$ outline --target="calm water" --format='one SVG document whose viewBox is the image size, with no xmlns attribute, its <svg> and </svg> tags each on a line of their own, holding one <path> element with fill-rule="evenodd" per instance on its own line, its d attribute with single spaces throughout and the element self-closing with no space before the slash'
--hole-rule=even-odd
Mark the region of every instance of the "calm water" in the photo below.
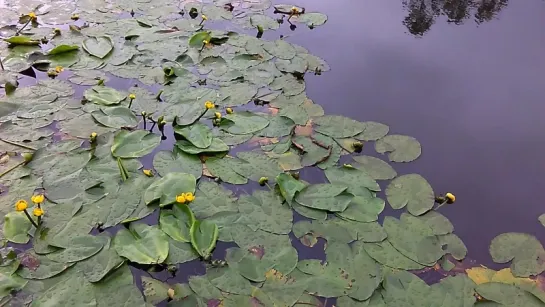
<svg viewBox="0 0 545 307">
<path fill-rule="evenodd" d="M 416 162 L 396 167 L 402 173 L 418 172 L 427 178 L 437 193 L 451 191 L 457 195 L 457 203 L 440 210 L 455 224 L 456 232 L 469 248 L 468 257 L 487 265 L 492 265 L 487 246 L 495 236 L 504 232 L 525 232 L 534 234 L 545 244 L 545 230 L 536 218 L 545 211 L 545 201 L 541 195 L 545 185 L 545 119 L 545 0 L 509 1 L 491 21 L 476 23 L 473 10 L 464 22 L 449 22 L 446 16 L 438 16 L 427 32 L 420 36 L 411 34 L 403 22 L 409 14 L 408 8 L 400 0 L 300 0 L 293 3 L 329 14 L 327 25 L 311 31 L 295 31 L 288 39 L 305 47 L 327 60 L 333 70 L 318 77 L 307 78 L 307 95 L 325 108 L 326 114 L 342 114 L 358 120 L 376 120 L 390 125 L 391 132 L 415 136 L 423 145 L 423 154 Z M 433 1 L 436 6 L 443 6 L 445 1 Z M 468 2 L 450 0 L 453 4 Z M 426 25 L 413 25 L 418 30 Z"/>
</svg>

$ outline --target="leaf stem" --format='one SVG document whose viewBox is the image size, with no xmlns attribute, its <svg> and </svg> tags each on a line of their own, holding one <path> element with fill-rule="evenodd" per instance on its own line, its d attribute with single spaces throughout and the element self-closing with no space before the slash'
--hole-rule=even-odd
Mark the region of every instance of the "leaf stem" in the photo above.
<svg viewBox="0 0 545 307">
<path fill-rule="evenodd" d="M 7 170 L 0 174 L 0 178 L 7 174 L 13 170 L 21 165 L 23 165 L 26 161 L 24 160 L 19 163 L 13 166 Z"/>
<path fill-rule="evenodd" d="M 35 222 L 26 209 L 25 208 L 24 212 L 27 217 L 32 224 L 37 228 L 38 228 L 38 224 Z"/>
<path fill-rule="evenodd" d="M 3 72 L 5 69 L 3 65 L 2 59 L 0 56 L 0 67 Z"/>
<path fill-rule="evenodd" d="M 15 34 L 15 36 L 18 36 L 21 32 L 32 20 L 33 19 L 29 17 L 29 19 Z"/>
<path fill-rule="evenodd" d="M 14 142 L 0 138 L 0 141 L 16 146 L 17 146 L 27 149 L 35 151 L 38 149 L 29 146 Z"/>
</svg>

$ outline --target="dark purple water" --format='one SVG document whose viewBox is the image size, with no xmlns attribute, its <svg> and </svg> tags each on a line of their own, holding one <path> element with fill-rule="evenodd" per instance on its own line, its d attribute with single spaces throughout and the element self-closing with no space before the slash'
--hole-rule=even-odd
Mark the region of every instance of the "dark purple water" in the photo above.
<svg viewBox="0 0 545 307">
<path fill-rule="evenodd" d="M 457 203 L 440 209 L 454 224 L 456 231 L 470 250 L 468 257 L 486 265 L 493 265 L 487 247 L 495 236 L 504 232 L 525 232 L 534 234 L 545 244 L 545 229 L 536 218 L 545 211 L 545 201 L 541 193 L 545 188 L 545 35 L 545 0 L 509 1 L 492 20 L 480 23 L 475 22 L 474 11 L 460 24 L 449 22 L 446 16 L 438 16 L 427 32 L 420 36 L 411 34 L 403 23 L 408 14 L 407 8 L 400 0 L 300 0 L 293 3 L 328 14 L 327 24 L 312 31 L 296 31 L 287 39 L 305 47 L 328 62 L 333 69 L 321 76 L 307 78 L 307 95 L 325 109 L 326 114 L 342 114 L 358 120 L 373 120 L 389 124 L 392 132 L 414 136 L 422 143 L 423 154 L 416 162 L 395 167 L 401 173 L 418 172 L 429 180 L 437 193 L 452 192 L 457 196 Z M 432 1 L 441 7 L 445 1 Z M 453 0 L 449 3 L 473 2 Z"/>
</svg>

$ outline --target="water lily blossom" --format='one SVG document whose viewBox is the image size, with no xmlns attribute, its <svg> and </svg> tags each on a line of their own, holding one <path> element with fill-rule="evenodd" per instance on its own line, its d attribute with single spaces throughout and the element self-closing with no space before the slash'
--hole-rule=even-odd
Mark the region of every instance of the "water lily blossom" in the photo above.
<svg viewBox="0 0 545 307">
<path fill-rule="evenodd" d="M 57 66 L 56 65 L 55 70 L 57 73 L 60 73 L 65 69 L 61 66 Z"/>
<path fill-rule="evenodd" d="M 195 200 L 195 195 L 194 197 L 193 193 L 189 192 L 187 193 L 185 193 L 185 198 L 187 202 L 191 202 Z"/>
<path fill-rule="evenodd" d="M 215 104 L 211 101 L 206 101 L 205 104 L 206 109 L 213 109 L 215 106 Z"/>
<path fill-rule="evenodd" d="M 455 202 L 456 198 L 455 195 L 449 192 L 449 193 L 444 194 L 447 201 L 447 203 L 451 204 Z"/>
<path fill-rule="evenodd" d="M 37 18 L 37 14 L 36 16 L 35 12 L 30 12 L 26 15 L 32 20 L 36 20 Z"/>
<path fill-rule="evenodd" d="M 233 112 L 232 108 L 227 108 L 226 111 L 227 114 L 232 114 Z"/>
<path fill-rule="evenodd" d="M 38 207 L 37 207 L 33 209 L 33 215 L 37 217 L 40 217 L 45 213 L 43 209 Z"/>
<path fill-rule="evenodd" d="M 79 20 L 79 15 L 77 14 L 73 14 L 71 17 L 72 20 Z"/>
<path fill-rule="evenodd" d="M 216 119 L 221 119 L 222 116 L 220 112 L 215 112 L 214 115 Z"/>
<path fill-rule="evenodd" d="M 203 40 L 203 44 L 205 45 L 209 44 L 209 40 Z"/>
<path fill-rule="evenodd" d="M 130 93 L 132 94 L 129 94 L 129 99 L 133 100 L 136 99 L 136 95 L 134 93 Z"/>
<path fill-rule="evenodd" d="M 16 211 L 20 212 L 24 211 L 28 208 L 28 204 L 27 201 L 23 200 L 18 200 L 15 205 L 15 207 Z"/>
<path fill-rule="evenodd" d="M 144 169 L 143 172 L 146 176 L 151 177 L 153 177 L 154 176 L 152 170 L 148 169 Z"/>
<path fill-rule="evenodd" d="M 208 17 L 206 15 L 202 15 L 201 18 L 206 21 L 207 19 L 208 21 Z"/>
<path fill-rule="evenodd" d="M 176 196 L 176 202 L 182 204 L 184 204 L 186 201 L 186 197 L 185 193 L 183 193 Z"/>
<path fill-rule="evenodd" d="M 90 135 L 90 141 L 91 143 L 95 143 L 96 141 L 96 139 L 98 135 L 96 132 L 92 132 Z"/>
<path fill-rule="evenodd" d="M 267 184 L 269 179 L 267 178 L 269 177 L 261 177 L 258 182 L 260 186 L 263 186 Z"/>
<path fill-rule="evenodd" d="M 31 197 L 31 201 L 35 204 L 39 204 L 43 203 L 45 198 L 43 194 L 36 194 Z"/>
</svg>

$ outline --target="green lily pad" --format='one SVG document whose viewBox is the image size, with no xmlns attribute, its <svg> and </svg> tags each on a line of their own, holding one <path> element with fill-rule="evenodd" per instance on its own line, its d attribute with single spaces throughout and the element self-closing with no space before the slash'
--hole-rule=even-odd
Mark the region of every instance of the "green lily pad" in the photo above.
<svg viewBox="0 0 545 307">
<path fill-rule="evenodd" d="M 102 248 L 99 253 L 83 261 L 78 264 L 82 267 L 82 271 L 85 278 L 90 282 L 96 283 L 103 279 L 106 275 L 117 268 L 123 264 L 124 260 L 119 256 L 115 250 L 111 245 L 111 241 L 109 237 L 107 237 L 107 241 Z"/>
<path fill-rule="evenodd" d="M 34 251 L 30 250 L 25 252 L 22 256 L 23 260 L 23 264 L 16 273 L 23 278 L 28 279 L 34 279 L 41 280 L 50 278 L 59 274 L 71 267 L 74 263 L 60 263 L 49 260 L 46 256 L 37 255 Z M 26 267 L 25 263 L 30 263 L 32 264 Z M 37 268 L 32 263 L 38 263 Z"/>
<path fill-rule="evenodd" d="M 167 258 L 169 250 L 168 239 L 167 235 L 155 226 L 151 226 L 140 223 L 131 223 L 128 229 L 123 228 L 118 231 L 113 240 L 113 246 L 119 255 L 137 263 L 148 264 L 161 263 Z"/>
<path fill-rule="evenodd" d="M 479 284 L 475 289 L 476 292 L 485 299 L 496 303 L 500 306 L 525 306 L 532 307 L 543 306 L 543 302 L 531 293 L 521 289 L 515 285 L 506 284 L 497 282 Z"/>
<path fill-rule="evenodd" d="M 203 45 L 203 41 L 205 40 L 210 41 L 211 37 L 210 32 L 205 31 L 201 31 L 194 34 L 189 40 L 189 46 L 192 47 L 197 48 L 201 48 Z"/>
<path fill-rule="evenodd" d="M 354 136 L 354 138 L 363 141 L 375 141 L 380 139 L 387 135 L 389 131 L 389 126 L 386 125 L 381 123 L 369 121 L 365 121 L 367 122 L 362 122 L 366 125 L 364 131 Z"/>
<path fill-rule="evenodd" d="M 276 182 L 279 188 L 281 194 L 287 202 L 288 204 L 292 205 L 294 199 L 297 193 L 303 190 L 307 186 L 304 183 L 294 178 L 290 175 L 284 173 L 280 173 L 276 178 Z"/>
<path fill-rule="evenodd" d="M 95 255 L 102 249 L 105 243 L 107 243 L 107 239 L 103 237 L 87 235 L 83 236 L 76 237 L 69 241 L 69 245 L 64 246 L 64 248 L 52 253 L 46 255 L 48 259 L 61 263 L 69 263 L 82 261 Z"/>
<path fill-rule="evenodd" d="M 214 250 L 218 236 L 218 226 L 215 224 L 205 220 L 201 221 L 196 220 L 192 225 L 190 231 L 191 239 L 191 243 L 195 250 L 204 258 L 208 258 L 213 250 Z"/>
<path fill-rule="evenodd" d="M 421 154 L 421 146 L 419 142 L 414 138 L 409 136 L 401 135 L 389 135 L 382 138 L 375 143 L 375 148 L 378 153 L 384 153 L 389 152 L 388 156 L 390 161 L 397 162 L 410 162 L 416 160 Z"/>
<path fill-rule="evenodd" d="M 105 126 L 115 128 L 129 127 L 133 127 L 137 126 L 139 121 L 131 110 L 125 107 L 111 107 L 109 108 L 105 108 L 92 112 L 91 114 L 95 120 Z"/>
<path fill-rule="evenodd" d="M 185 173 L 177 173 L 171 172 L 159 180 L 155 181 L 149 186 L 144 194 L 144 201 L 148 205 L 157 200 L 159 200 L 159 206 L 162 207 L 172 204 L 176 202 L 176 196 L 185 193 L 194 193 L 196 186 L 196 179 L 193 175 Z"/>
<path fill-rule="evenodd" d="M 248 195 L 242 195 L 238 201 L 238 205 L 241 216 L 238 222 L 247 225 L 254 230 L 261 229 L 268 232 L 279 234 L 287 234 L 291 232 L 293 216 L 292 212 L 288 206 L 283 204 L 281 198 L 274 194 L 262 191 L 255 191 L 252 196 Z"/>
<path fill-rule="evenodd" d="M 402 254 L 396 249 L 392 245 L 388 240 L 386 240 L 381 242 L 367 243 L 364 244 L 364 248 L 369 255 L 378 262 L 386 266 L 397 269 L 404 270 L 418 270 L 424 268 L 425 266 L 410 259 Z"/>
<path fill-rule="evenodd" d="M 205 148 L 200 148 L 195 146 L 191 143 L 189 141 L 183 140 L 176 142 L 177 148 L 183 152 L 191 155 L 195 155 L 203 153 L 218 153 L 225 152 L 229 151 L 229 147 L 220 139 L 215 137 L 211 139 L 211 145 Z"/>
<path fill-rule="evenodd" d="M 101 59 L 105 58 L 114 48 L 113 43 L 111 38 L 107 36 L 99 36 L 95 37 L 90 37 L 84 40 L 82 44 L 83 49 L 91 55 Z"/>
<path fill-rule="evenodd" d="M 238 113 L 229 114 L 224 117 L 227 120 L 222 120 L 220 127 L 224 130 L 232 134 L 248 134 L 253 133 L 259 131 L 263 129 L 269 125 L 269 121 L 265 118 L 248 111 L 236 112 Z"/>
<path fill-rule="evenodd" d="M 347 192 L 351 193 L 355 195 L 359 195 L 359 191 L 365 191 L 365 189 L 377 192 L 381 190 L 381 189 L 377 182 L 366 172 L 353 167 L 347 166 L 343 166 L 339 167 L 332 167 L 325 170 L 324 172 L 327 178 L 331 183 L 340 184 L 348 187 Z"/>
<path fill-rule="evenodd" d="M 276 160 L 270 158 L 266 155 L 260 153 L 254 152 L 239 152 L 236 156 L 240 159 L 241 163 L 237 164 L 233 170 L 239 174 L 251 180 L 255 181 L 259 181 L 261 177 L 266 177 L 271 181 L 275 179 L 278 174 L 282 173 L 282 170 Z"/>
<path fill-rule="evenodd" d="M 313 185 L 306 186 L 295 198 L 295 201 L 300 204 L 307 207 L 334 212 L 341 212 L 345 210 L 353 198 L 353 194 L 346 193 L 347 187 L 343 185 L 331 184 L 317 184 Z"/>
<path fill-rule="evenodd" d="M 188 154 L 178 149 L 175 149 L 174 152 L 166 151 L 160 151 L 155 154 L 153 160 L 153 164 L 154 168 L 160 175 L 164 177 L 170 172 L 179 173 L 185 173 L 192 174 L 197 179 L 201 177 L 202 173 L 202 163 L 198 157 L 194 155 Z"/>
<path fill-rule="evenodd" d="M 293 234 L 306 246 L 312 247 L 316 244 L 318 238 L 323 238 L 328 242 L 351 243 L 353 239 L 347 229 L 330 221 L 300 221 L 293 224 Z"/>
<path fill-rule="evenodd" d="M 169 253 L 165 263 L 170 264 L 179 264 L 188 262 L 199 258 L 199 254 L 195 250 L 190 243 L 177 241 L 169 237 Z"/>
<path fill-rule="evenodd" d="M 84 98 L 88 101 L 100 105 L 105 105 L 107 106 L 120 104 L 123 99 L 126 97 L 118 91 L 112 88 L 104 86 L 94 86 L 84 92 Z"/>
<path fill-rule="evenodd" d="M 115 135 L 113 144 L 111 148 L 112 155 L 115 157 L 124 158 L 136 158 L 144 156 L 150 153 L 159 145 L 161 140 L 160 136 L 143 130 L 138 130 L 131 132 L 124 130 L 122 130 Z"/>
<path fill-rule="evenodd" d="M 313 12 L 306 13 L 294 16 L 293 20 L 296 22 L 304 23 L 310 27 L 319 26 L 325 24 L 327 20 L 327 15 L 321 13 Z"/>
<path fill-rule="evenodd" d="M 203 298 L 207 300 L 218 299 L 224 298 L 223 297 L 219 289 L 214 286 L 206 276 L 190 276 L 188 282 L 190 287 L 198 296 Z"/>
<path fill-rule="evenodd" d="M 212 142 L 213 135 L 211 129 L 207 125 L 197 122 L 189 126 L 174 126 L 174 132 L 182 136 L 187 140 L 194 146 L 200 148 L 206 148 L 210 146 Z"/>
<path fill-rule="evenodd" d="M 28 219 L 23 212 L 10 212 L 4 216 L 3 234 L 8 241 L 19 244 L 26 244 L 30 238 L 28 233 L 32 227 L 31 223 Z"/>
<path fill-rule="evenodd" d="M 382 160 L 374 157 L 368 156 L 355 156 L 351 158 L 353 158 L 357 163 L 355 167 L 363 170 L 373 178 L 376 180 L 389 180 L 395 178 L 397 175 L 397 173 L 389 164 Z"/>
<path fill-rule="evenodd" d="M 307 291 L 311 292 L 323 297 L 335 297 L 347 295 L 350 291 L 351 277 L 345 268 L 334 265 L 323 265 L 320 260 L 303 260 L 298 263 L 297 268 L 302 271 L 302 272 L 311 276 L 308 281 L 308 286 Z"/>
<path fill-rule="evenodd" d="M 408 211 L 412 214 L 417 216 L 425 213 L 432 209 L 435 203 L 435 198 L 433 190 L 428 182 L 421 176 L 417 174 L 408 174 L 395 178 L 389 185 L 386 190 L 387 199 L 393 209 L 400 209 L 406 206 Z"/>
<path fill-rule="evenodd" d="M 190 231 L 191 227 L 195 220 L 195 218 L 192 212 L 187 205 L 183 204 L 175 204 L 172 208 L 172 210 L 161 209 L 159 220 L 159 226 L 161 230 L 167 234 L 173 239 L 177 241 L 184 242 L 191 242 Z"/>
<path fill-rule="evenodd" d="M 245 184 L 248 182 L 247 178 L 241 175 L 234 170 L 242 163 L 239 159 L 224 157 L 226 158 L 208 158 L 205 163 L 207 168 L 211 174 L 221 179 L 222 181 L 233 184 Z"/>
<path fill-rule="evenodd" d="M 522 233 L 505 233 L 499 235 L 492 240 L 489 250 L 494 262 L 499 263 L 506 263 L 512 261 L 511 268 L 514 275 L 520 277 L 527 277 L 531 275 L 537 275 L 545 270 L 545 263 L 540 259 L 545 259 L 545 251 L 541 243 L 534 236 Z"/>
<path fill-rule="evenodd" d="M 363 123 L 343 116 L 333 115 L 327 115 L 322 117 L 316 118 L 314 122 L 317 126 L 315 129 L 316 131 L 334 138 L 345 138 L 354 136 L 364 131 L 367 126 Z"/>
</svg>

